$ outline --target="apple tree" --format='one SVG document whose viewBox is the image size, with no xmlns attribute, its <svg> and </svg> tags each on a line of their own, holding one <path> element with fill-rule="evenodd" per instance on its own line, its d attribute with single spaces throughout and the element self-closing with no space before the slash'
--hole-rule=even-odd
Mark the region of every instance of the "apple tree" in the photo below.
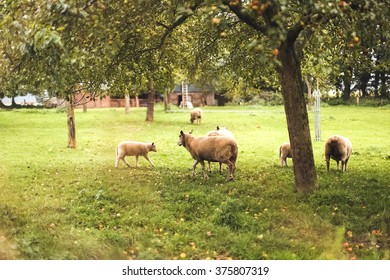
<svg viewBox="0 0 390 280">
<path fill-rule="evenodd" d="M 374 21 L 378 24 L 387 25 L 388 11 L 385 0 L 379 1 L 368 0 L 352 1 L 321 1 L 253 0 L 249 1 L 233 0 L 222 0 L 220 1 L 203 1 L 209 6 L 209 12 L 197 13 L 201 17 L 210 19 L 206 23 L 214 23 L 214 28 L 210 32 L 217 30 L 220 35 L 221 47 L 219 54 L 229 54 L 219 60 L 227 71 L 249 78 L 251 69 L 244 69 L 239 65 L 255 66 L 257 61 L 250 56 L 256 56 L 258 65 L 265 65 L 264 58 L 268 60 L 269 68 L 273 68 L 268 73 L 276 72 L 278 77 L 283 97 L 289 136 L 293 152 L 295 183 L 296 190 L 301 193 L 308 193 L 318 188 L 317 176 L 315 166 L 302 75 L 302 64 L 309 54 L 314 59 L 318 53 L 318 49 L 314 48 L 315 44 L 320 45 L 326 54 L 338 40 L 355 40 L 356 45 L 357 22 L 361 21 L 365 22 Z M 216 62 L 217 50 L 212 50 L 211 55 L 207 54 L 207 49 L 203 48 L 205 56 Z M 340 52 L 331 53 L 332 61 L 338 56 L 346 52 L 346 47 L 340 46 Z M 241 44 L 247 44 L 246 53 L 234 47 L 240 45 L 236 38 L 241 38 Z M 344 32 L 334 37 L 333 33 L 340 29 L 340 23 Z M 258 75 L 268 74 L 263 70 L 259 70 Z M 232 68 L 228 67 L 228 60 L 236 62 L 231 64 Z M 325 79 L 330 73 L 323 73 Z M 209 45 L 214 41 L 208 40 Z M 262 66 L 254 69 L 262 69 Z"/>
<path fill-rule="evenodd" d="M 67 99 L 68 147 L 76 148 L 76 137 L 74 107 L 81 102 L 86 102 L 84 98 L 76 101 L 75 94 L 79 92 L 88 92 L 88 99 L 96 98 L 104 93 L 105 71 L 116 46 L 109 44 L 109 39 L 112 34 L 111 29 L 98 23 L 108 19 L 104 12 L 105 6 L 99 1 L 92 0 L 81 3 L 77 1 L 22 1 L 7 1 L 3 7 L 3 15 L 1 21 L 2 29 L 2 56 L 1 63 L 5 64 L 6 74 L 1 76 L 3 91 L 12 96 L 26 92 L 40 92 L 47 91 L 49 95 L 61 97 Z"/>
</svg>

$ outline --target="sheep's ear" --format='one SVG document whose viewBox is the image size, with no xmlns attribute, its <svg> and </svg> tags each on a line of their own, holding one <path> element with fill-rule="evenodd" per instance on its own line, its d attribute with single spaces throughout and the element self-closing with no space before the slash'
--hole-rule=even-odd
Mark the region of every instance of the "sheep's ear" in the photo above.
<svg viewBox="0 0 390 280">
<path fill-rule="evenodd" d="M 183 136 L 184 136 L 184 132 L 182 131 L 180 131 L 180 135 Z"/>
<path fill-rule="evenodd" d="M 192 134 L 193 130 L 192 130 L 188 133 L 191 134 Z"/>
<path fill-rule="evenodd" d="M 220 129 L 218 125 L 217 128 L 218 131 Z"/>
<path fill-rule="evenodd" d="M 155 146 L 154 142 L 152 142 L 152 146 Z"/>
</svg>

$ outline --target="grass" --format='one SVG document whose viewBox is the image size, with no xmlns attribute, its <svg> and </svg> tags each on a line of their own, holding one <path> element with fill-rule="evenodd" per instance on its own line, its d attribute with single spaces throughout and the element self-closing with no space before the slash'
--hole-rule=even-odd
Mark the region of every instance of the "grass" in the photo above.
<svg viewBox="0 0 390 280">
<path fill-rule="evenodd" d="M 322 141 L 313 144 L 320 189 L 307 197 L 295 193 L 292 167 L 280 168 L 277 147 L 288 139 L 283 107 L 244 107 L 204 108 L 204 119 L 200 126 L 190 125 L 188 112 L 165 113 L 160 106 L 156 106 L 154 123 L 145 122 L 146 113 L 144 108 L 134 109 L 127 115 L 120 109 L 100 109 L 76 112 L 76 122 L 78 149 L 66 149 L 67 139 L 66 114 L 55 110 L 26 110 L 0 111 L 0 191 L 0 259 L 210 259 L 390 259 L 389 235 L 390 227 L 390 176 L 389 169 L 390 107 L 375 108 L 347 106 L 323 107 L 321 111 Z M 192 178 L 190 169 L 192 160 L 188 152 L 177 144 L 179 132 L 194 130 L 194 135 L 203 135 L 218 125 L 226 126 L 234 133 L 239 145 L 239 153 L 235 182 L 226 182 L 226 175 L 218 175 L 216 163 L 208 181 L 203 180 L 200 169 L 196 178 Z M 146 160 L 141 157 L 138 168 L 127 168 L 122 162 L 116 170 L 114 166 L 116 144 L 125 139 L 156 142 L 158 152 L 149 154 L 157 167 L 151 168 Z M 354 149 L 347 173 L 335 171 L 335 162 L 331 162 L 331 171 L 327 174 L 323 154 L 324 139 L 334 134 L 342 134 L 351 139 Z M 134 158 L 127 159 L 134 166 Z M 348 250 L 342 246 L 348 241 Z"/>
</svg>

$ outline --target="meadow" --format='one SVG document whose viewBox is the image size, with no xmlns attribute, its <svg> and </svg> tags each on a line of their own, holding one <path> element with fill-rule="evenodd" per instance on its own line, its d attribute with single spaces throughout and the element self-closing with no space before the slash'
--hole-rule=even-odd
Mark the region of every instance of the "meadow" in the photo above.
<svg viewBox="0 0 390 280">
<path fill-rule="evenodd" d="M 306 260 L 329 259 L 390 259 L 390 107 L 322 106 L 321 111 L 321 141 L 313 143 L 316 166 L 320 188 L 309 196 L 294 192 L 294 180 L 291 158 L 288 167 L 282 168 L 278 158 L 278 145 L 289 140 L 283 106 L 205 107 L 201 125 L 191 125 L 188 112 L 164 112 L 163 108 L 156 104 L 154 123 L 145 122 L 146 108 L 132 108 L 130 114 L 125 114 L 123 109 L 89 109 L 87 113 L 76 111 L 77 149 L 67 149 L 66 112 L 54 110 L 0 110 L 0 259 L 237 259 Z M 193 130 L 193 135 L 204 135 L 218 125 L 228 127 L 234 134 L 240 147 L 234 182 L 226 182 L 226 173 L 219 175 L 216 163 L 208 180 L 204 180 L 199 165 L 197 176 L 193 178 L 190 170 L 193 161 L 189 153 L 177 144 L 179 132 Z M 335 161 L 331 161 L 331 170 L 327 174 L 324 159 L 324 140 L 334 134 L 341 134 L 352 140 L 353 151 L 346 173 L 337 171 Z M 116 146 L 121 140 L 156 142 L 158 152 L 149 154 L 155 165 L 153 169 L 145 159 L 140 158 L 138 168 L 134 168 L 135 157 L 126 158 L 133 167 L 129 168 L 121 162 L 118 168 L 114 168 Z M 312 125 L 314 121 L 313 112 L 309 112 Z"/>
</svg>

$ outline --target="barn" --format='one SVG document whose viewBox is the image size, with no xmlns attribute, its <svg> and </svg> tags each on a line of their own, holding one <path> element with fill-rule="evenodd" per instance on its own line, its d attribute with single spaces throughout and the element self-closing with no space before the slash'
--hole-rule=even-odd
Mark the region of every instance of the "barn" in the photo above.
<svg viewBox="0 0 390 280">
<path fill-rule="evenodd" d="M 213 90 L 207 89 L 202 89 L 192 84 L 188 84 L 188 92 L 189 102 L 191 102 L 194 107 L 209 106 L 220 105 Z M 169 103 L 175 105 L 180 106 L 183 100 L 183 92 L 186 92 L 183 88 L 183 84 L 179 85 L 176 85 L 172 93 L 169 94 Z"/>
</svg>

